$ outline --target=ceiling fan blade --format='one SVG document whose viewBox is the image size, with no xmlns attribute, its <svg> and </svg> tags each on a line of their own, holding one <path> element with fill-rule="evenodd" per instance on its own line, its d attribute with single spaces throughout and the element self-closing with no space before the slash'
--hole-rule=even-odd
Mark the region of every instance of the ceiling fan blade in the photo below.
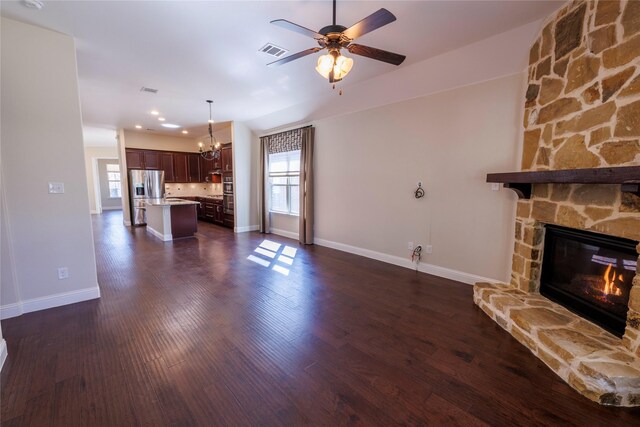
<svg viewBox="0 0 640 427">
<path fill-rule="evenodd" d="M 389 63 L 395 65 L 400 65 L 406 58 L 406 56 L 398 54 L 367 46 L 356 44 L 351 44 L 347 46 L 347 50 L 351 53 L 362 56 Z"/>
<path fill-rule="evenodd" d="M 315 47 L 291 55 L 289 56 L 267 64 L 267 66 L 277 66 L 282 65 L 305 56 L 312 54 L 318 51 L 324 49 L 319 47 Z"/>
<path fill-rule="evenodd" d="M 278 26 L 298 33 L 315 39 L 320 40 L 324 39 L 324 36 L 314 31 L 291 22 L 283 19 L 279 19 L 270 22 L 270 23 Z"/>
<path fill-rule="evenodd" d="M 358 22 L 343 32 L 345 36 L 352 40 L 360 37 L 365 34 L 375 30 L 396 20 L 396 17 L 386 9 L 382 8 Z"/>
</svg>

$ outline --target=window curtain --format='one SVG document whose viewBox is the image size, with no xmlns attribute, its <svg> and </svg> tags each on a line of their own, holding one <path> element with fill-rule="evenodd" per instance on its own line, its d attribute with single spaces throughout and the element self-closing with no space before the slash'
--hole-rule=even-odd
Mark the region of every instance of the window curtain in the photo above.
<svg viewBox="0 0 640 427">
<path fill-rule="evenodd" d="M 269 136 L 260 138 L 261 143 L 260 166 L 260 180 L 259 203 L 259 211 L 260 219 L 259 217 L 260 233 L 270 233 L 270 210 L 269 187 Z"/>
<path fill-rule="evenodd" d="M 314 135 L 314 127 L 310 127 L 301 129 L 301 148 L 300 171 L 300 202 L 299 225 L 299 240 L 301 244 L 313 244 L 314 206 L 313 157 Z"/>
<path fill-rule="evenodd" d="M 303 244 L 313 244 L 313 213 L 314 209 L 313 200 L 314 196 L 313 181 L 313 157 L 314 127 L 307 127 L 292 130 L 272 135 L 261 137 L 260 180 L 259 208 L 260 212 L 260 232 L 265 233 L 270 233 L 269 167 L 269 154 L 291 151 L 301 150 L 300 173 L 300 186 L 299 242 Z"/>
</svg>

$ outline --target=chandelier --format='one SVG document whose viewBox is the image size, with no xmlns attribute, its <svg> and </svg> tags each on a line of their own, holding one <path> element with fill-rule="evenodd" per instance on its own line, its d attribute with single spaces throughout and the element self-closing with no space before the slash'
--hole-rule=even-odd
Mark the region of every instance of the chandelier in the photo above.
<svg viewBox="0 0 640 427">
<path fill-rule="evenodd" d="M 209 145 L 209 149 L 204 151 L 203 146 L 203 142 L 199 142 L 199 152 L 203 159 L 210 161 L 220 158 L 220 144 L 214 136 L 213 138 L 212 126 L 213 122 L 212 115 L 212 100 L 205 100 L 209 105 L 209 118 L 208 123 Z"/>
</svg>

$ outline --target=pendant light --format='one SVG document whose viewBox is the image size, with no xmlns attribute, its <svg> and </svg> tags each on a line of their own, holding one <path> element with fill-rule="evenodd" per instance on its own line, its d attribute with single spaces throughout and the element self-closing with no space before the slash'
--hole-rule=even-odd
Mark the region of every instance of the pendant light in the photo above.
<svg viewBox="0 0 640 427">
<path fill-rule="evenodd" d="M 202 157 L 206 160 L 211 161 L 220 158 L 220 144 L 217 140 L 213 135 L 212 128 L 213 121 L 212 116 L 212 100 L 205 100 L 209 105 L 209 118 L 208 123 L 209 145 L 209 149 L 205 151 L 203 148 L 203 142 L 199 142 L 199 151 Z"/>
</svg>

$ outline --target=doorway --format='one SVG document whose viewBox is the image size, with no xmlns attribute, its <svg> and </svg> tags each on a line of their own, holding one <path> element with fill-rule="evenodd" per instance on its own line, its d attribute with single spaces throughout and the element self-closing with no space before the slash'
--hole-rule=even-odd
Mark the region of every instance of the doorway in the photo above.
<svg viewBox="0 0 640 427">
<path fill-rule="evenodd" d="M 122 187 L 121 174 L 119 160 L 116 158 L 96 158 L 94 162 L 95 190 L 95 198 L 96 210 L 99 214 L 104 210 L 122 210 Z"/>
</svg>

